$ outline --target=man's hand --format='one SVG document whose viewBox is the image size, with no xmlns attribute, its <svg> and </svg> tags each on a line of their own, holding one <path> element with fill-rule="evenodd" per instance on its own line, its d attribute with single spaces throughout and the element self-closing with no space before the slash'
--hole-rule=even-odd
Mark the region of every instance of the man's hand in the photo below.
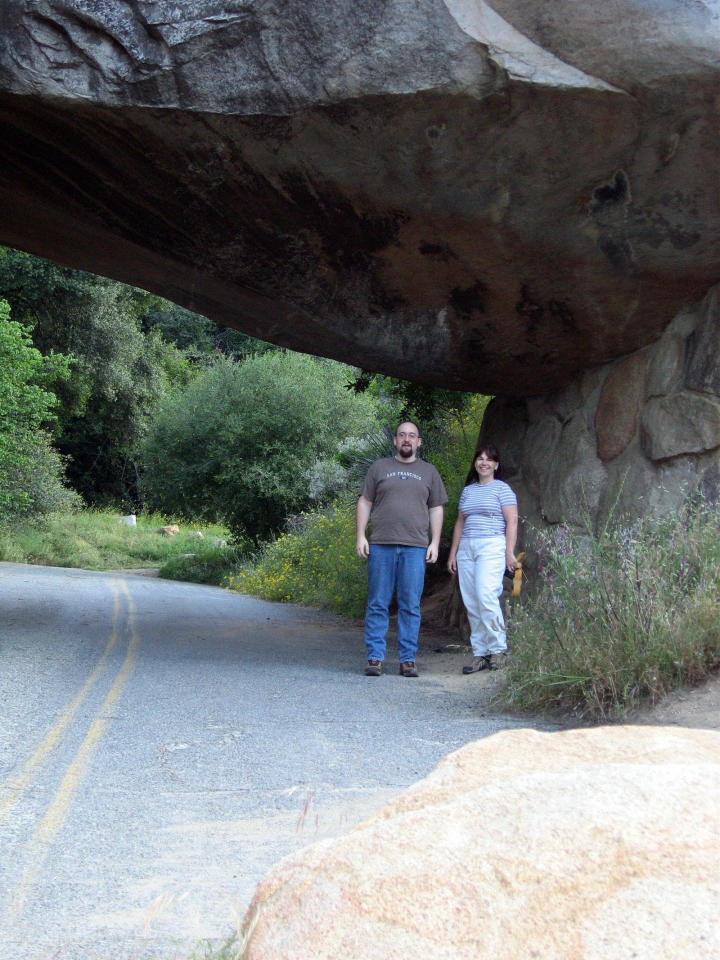
<svg viewBox="0 0 720 960">
<path fill-rule="evenodd" d="M 366 537 L 362 536 L 357 539 L 356 544 L 356 552 L 358 556 L 362 559 L 367 559 L 369 556 L 369 545 L 368 541 Z"/>
<path fill-rule="evenodd" d="M 434 563 L 438 560 L 439 547 L 443 522 L 443 506 L 429 507 L 430 537 L 430 543 L 427 549 L 426 558 L 426 563 Z"/>
</svg>

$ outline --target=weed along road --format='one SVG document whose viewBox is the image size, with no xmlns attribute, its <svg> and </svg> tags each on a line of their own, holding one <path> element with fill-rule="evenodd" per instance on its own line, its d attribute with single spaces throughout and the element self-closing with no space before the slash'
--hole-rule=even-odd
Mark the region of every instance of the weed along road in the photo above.
<svg viewBox="0 0 720 960">
<path fill-rule="evenodd" d="M 435 654 L 421 648 L 421 678 L 409 681 L 390 670 L 380 679 L 363 677 L 364 653 L 360 624 L 296 606 L 271 604 L 220 589 L 166 581 L 135 574 L 110 574 L 2 563 L 0 577 L 0 960 L 137 960 L 187 958 L 202 939 L 220 943 L 238 923 L 262 874 L 278 859 L 313 840 L 345 831 L 396 793 L 429 772 L 441 756 L 466 742 L 521 723 L 483 712 L 483 684 L 460 674 L 461 657 Z"/>
</svg>

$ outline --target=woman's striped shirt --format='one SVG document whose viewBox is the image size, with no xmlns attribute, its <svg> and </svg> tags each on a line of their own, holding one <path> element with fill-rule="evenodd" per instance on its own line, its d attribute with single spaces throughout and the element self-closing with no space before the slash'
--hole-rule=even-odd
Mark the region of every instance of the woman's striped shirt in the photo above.
<svg viewBox="0 0 720 960">
<path fill-rule="evenodd" d="M 509 485 L 502 481 L 495 479 L 487 484 L 472 483 L 464 488 L 461 495 L 458 508 L 465 518 L 462 538 L 469 538 L 493 536 L 504 536 L 506 524 L 501 508 L 517 504 L 517 498 Z"/>
</svg>

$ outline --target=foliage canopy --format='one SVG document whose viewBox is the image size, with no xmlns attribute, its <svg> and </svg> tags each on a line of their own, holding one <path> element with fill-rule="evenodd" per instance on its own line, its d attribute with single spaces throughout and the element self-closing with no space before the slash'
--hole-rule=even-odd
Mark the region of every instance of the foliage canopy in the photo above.
<svg viewBox="0 0 720 960">
<path fill-rule="evenodd" d="M 158 332 L 143 333 L 141 317 L 156 305 L 159 298 L 112 281 L 58 265 L 18 251 L 0 248 L 0 293 L 10 301 L 14 316 L 32 331 L 33 344 L 44 354 L 59 352 L 74 357 L 70 373 L 55 388 L 59 400 L 54 445 L 67 460 L 69 480 L 88 502 L 116 501 L 131 504 L 137 501 L 135 449 L 143 436 L 155 405 L 170 383 L 186 381 L 191 375 L 183 352 L 164 342 Z"/>
<path fill-rule="evenodd" d="M 149 505 L 161 504 L 164 512 L 223 521 L 236 532 L 244 530 L 255 540 L 268 536 L 281 527 L 288 515 L 302 510 L 309 502 L 307 473 L 315 461 L 333 455 L 340 440 L 377 427 L 376 405 L 371 397 L 355 397 L 346 387 L 352 376 L 349 369 L 333 362 L 282 351 L 274 351 L 236 363 L 221 357 L 184 389 L 175 391 L 163 401 L 143 447 L 144 489 Z"/>
<path fill-rule="evenodd" d="M 60 355 L 43 356 L 33 347 L 29 332 L 20 323 L 10 320 L 10 308 L 6 301 L 0 301 L 0 520 L 6 520 L 14 516 L 40 513 L 70 503 L 73 495 L 64 487 L 62 460 L 52 448 L 47 428 L 55 421 L 57 400 L 50 388 L 70 375 L 70 359 Z"/>
</svg>

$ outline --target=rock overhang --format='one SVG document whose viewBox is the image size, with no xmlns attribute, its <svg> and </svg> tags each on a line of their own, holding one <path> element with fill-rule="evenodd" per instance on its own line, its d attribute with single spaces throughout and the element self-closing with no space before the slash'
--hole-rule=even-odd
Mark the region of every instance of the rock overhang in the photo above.
<svg viewBox="0 0 720 960">
<path fill-rule="evenodd" d="M 708 24 L 717 26 L 718 4 L 624 3 L 626 31 L 583 4 L 557 3 L 551 12 L 524 2 L 387 2 L 286 4 L 151 3 L 130 7 L 82 2 L 13 2 L 0 13 L 6 41 L 0 56 L 0 154 L 3 158 L 1 242 L 145 287 L 258 337 L 410 379 L 501 394 L 532 394 L 557 387 L 578 372 L 654 341 L 682 305 L 700 299 L 720 274 L 720 225 L 717 63 L 709 53 Z"/>
</svg>

